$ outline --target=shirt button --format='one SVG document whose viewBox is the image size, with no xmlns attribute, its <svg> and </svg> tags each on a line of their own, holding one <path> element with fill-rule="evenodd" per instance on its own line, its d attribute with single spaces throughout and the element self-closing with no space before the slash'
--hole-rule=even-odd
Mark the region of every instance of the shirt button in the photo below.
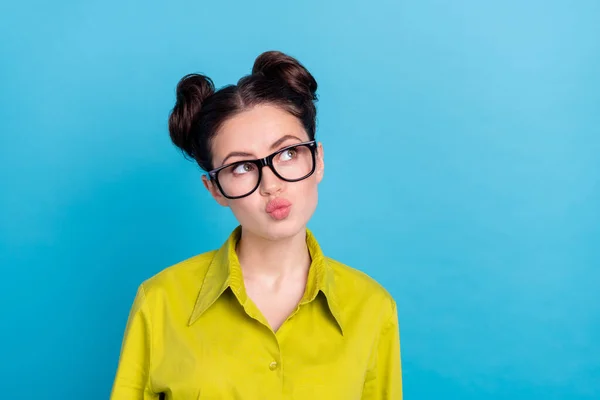
<svg viewBox="0 0 600 400">
<path fill-rule="evenodd" d="M 274 361 L 269 364 L 269 368 L 272 372 L 273 371 L 277 368 L 277 364 L 278 365 L 276 361 Z"/>
</svg>

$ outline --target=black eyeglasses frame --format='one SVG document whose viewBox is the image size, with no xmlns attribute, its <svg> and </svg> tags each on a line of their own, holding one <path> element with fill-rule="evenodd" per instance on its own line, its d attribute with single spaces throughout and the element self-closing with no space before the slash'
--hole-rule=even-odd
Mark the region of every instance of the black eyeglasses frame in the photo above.
<svg viewBox="0 0 600 400">
<path fill-rule="evenodd" d="M 316 140 L 312 140 L 306 142 L 296 143 L 285 147 L 263 158 L 259 159 L 240 160 L 217 168 L 207 172 L 209 179 L 214 182 L 223 196 L 229 199 L 238 199 L 252 195 L 260 185 L 262 178 L 262 171 L 264 167 L 269 167 L 272 172 L 280 179 L 287 182 L 297 182 L 305 179 L 311 176 L 316 171 L 316 151 L 317 147 Z M 248 163 L 250 163 L 256 166 L 258 170 L 258 177 L 256 186 L 248 193 L 240 196 L 228 196 L 221 187 L 218 177 L 219 172 L 233 165 Z M 281 176 L 276 170 L 273 165 L 273 159 L 278 155 L 288 150 L 301 146 L 305 146 L 309 148 L 311 152 L 312 162 L 312 169 L 303 177 L 295 179 L 288 179 Z"/>
</svg>

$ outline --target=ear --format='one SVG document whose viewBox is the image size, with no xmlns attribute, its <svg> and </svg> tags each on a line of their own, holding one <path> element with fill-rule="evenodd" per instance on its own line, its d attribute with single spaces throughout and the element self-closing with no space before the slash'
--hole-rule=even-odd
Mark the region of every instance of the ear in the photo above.
<svg viewBox="0 0 600 400">
<path fill-rule="evenodd" d="M 206 175 L 202 175 L 201 178 L 203 183 L 205 187 L 210 193 L 215 200 L 222 206 L 227 207 L 228 205 L 227 198 L 224 197 L 218 188 L 213 181 L 208 179 Z"/>
<path fill-rule="evenodd" d="M 316 165 L 315 174 L 317 178 L 317 183 L 320 183 L 323 178 L 324 174 L 324 152 L 323 147 L 321 142 L 319 142 L 317 146 L 316 155 Z"/>
</svg>

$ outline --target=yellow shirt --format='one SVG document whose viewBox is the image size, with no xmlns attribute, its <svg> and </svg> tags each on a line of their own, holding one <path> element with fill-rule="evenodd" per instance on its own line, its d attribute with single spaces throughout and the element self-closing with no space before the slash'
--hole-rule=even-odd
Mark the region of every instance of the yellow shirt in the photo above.
<svg viewBox="0 0 600 400">
<path fill-rule="evenodd" d="M 402 391 L 399 335 L 396 304 L 387 291 L 365 274 L 324 256 L 312 233 L 307 229 L 307 244 L 312 259 L 304 296 L 291 316 L 274 332 L 245 291 L 241 268 L 234 248 L 242 231 L 238 226 L 220 249 L 198 255 L 164 270 L 140 286 L 130 313 L 122 345 L 120 359 L 110 400 L 159 399 L 191 400 L 214 399 L 296 399 L 309 400 L 402 399 Z"/>
</svg>

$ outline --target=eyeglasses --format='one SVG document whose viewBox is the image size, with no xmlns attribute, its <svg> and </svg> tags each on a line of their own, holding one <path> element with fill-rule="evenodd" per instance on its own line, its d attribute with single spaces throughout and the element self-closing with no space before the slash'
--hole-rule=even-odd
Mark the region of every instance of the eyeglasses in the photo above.
<svg viewBox="0 0 600 400">
<path fill-rule="evenodd" d="M 261 159 L 243 160 L 219 167 L 208 172 L 209 177 L 214 181 L 224 197 L 231 199 L 237 199 L 245 197 L 253 193 L 260 185 L 263 167 L 268 166 L 275 175 L 282 180 L 289 182 L 296 182 L 307 178 L 315 172 L 315 164 L 316 141 L 313 140 L 288 146 Z"/>
</svg>

